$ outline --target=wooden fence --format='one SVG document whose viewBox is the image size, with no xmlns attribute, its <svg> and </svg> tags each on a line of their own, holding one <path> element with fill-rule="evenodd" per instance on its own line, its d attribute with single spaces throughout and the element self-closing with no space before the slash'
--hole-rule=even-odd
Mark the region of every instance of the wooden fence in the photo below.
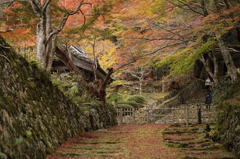
<svg viewBox="0 0 240 159">
<path fill-rule="evenodd" d="M 215 115 L 214 111 L 203 110 L 200 106 L 194 106 L 196 107 L 190 106 L 181 106 L 183 107 L 173 108 L 162 108 L 146 109 L 122 108 L 118 108 L 117 111 L 117 120 L 119 125 L 125 124 L 140 123 L 149 123 L 170 124 L 175 123 L 186 124 L 187 126 L 191 123 L 199 123 L 197 124 L 205 123 L 209 123 L 214 121 L 215 119 Z"/>
<path fill-rule="evenodd" d="M 151 123 L 163 117 L 170 117 L 171 119 L 171 123 L 174 123 L 174 118 L 175 120 L 174 113 L 177 108 L 171 108 L 153 109 L 137 109 L 137 110 L 133 108 L 120 108 L 118 109 L 117 110 L 117 118 L 118 124 L 122 124 L 139 123 Z M 152 113 L 153 110 L 159 110 L 169 111 L 172 113 L 168 114 L 160 114 Z"/>
</svg>

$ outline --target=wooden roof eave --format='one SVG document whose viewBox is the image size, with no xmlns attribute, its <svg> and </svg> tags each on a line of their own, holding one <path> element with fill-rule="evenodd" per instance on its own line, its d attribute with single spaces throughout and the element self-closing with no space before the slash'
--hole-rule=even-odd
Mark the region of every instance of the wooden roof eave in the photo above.
<svg viewBox="0 0 240 159">
<path fill-rule="evenodd" d="M 92 63 L 87 62 L 74 56 L 72 56 L 72 60 L 75 65 L 86 70 L 93 72 L 93 68 Z M 103 79 L 105 79 L 106 75 L 103 74 L 102 71 L 99 70 L 99 66 L 96 71 L 97 76 Z"/>
</svg>

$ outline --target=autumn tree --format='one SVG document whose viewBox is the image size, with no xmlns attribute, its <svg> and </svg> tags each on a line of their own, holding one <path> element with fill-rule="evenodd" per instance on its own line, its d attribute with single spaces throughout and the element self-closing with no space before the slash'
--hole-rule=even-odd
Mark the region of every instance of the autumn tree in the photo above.
<svg viewBox="0 0 240 159">
<path fill-rule="evenodd" d="M 63 1 L 49 0 L 14 0 L 10 1 L 6 1 L 5 4 L 8 2 L 10 11 L 4 13 L 9 13 L 12 17 L 16 17 L 20 13 L 24 16 L 16 18 L 11 21 L 12 25 L 5 25 L 3 28 L 6 32 L 22 27 L 23 23 L 26 28 L 30 28 L 34 30 L 33 26 L 25 25 L 30 21 L 36 21 L 29 24 L 36 24 L 36 39 L 37 61 L 41 62 L 41 67 L 46 70 L 50 72 L 52 61 L 54 56 L 56 45 L 57 35 L 64 29 L 65 25 L 68 25 L 68 28 L 74 28 L 76 33 L 76 30 L 87 29 L 85 28 L 94 22 L 100 14 L 100 10 L 98 9 L 99 5 L 96 5 L 101 1 L 95 0 L 90 0 L 85 2 L 84 0 L 67 0 Z M 70 17 L 74 17 L 75 23 L 68 24 Z M 5 19 L 5 23 L 8 24 L 9 20 Z M 31 13 L 30 16 L 25 13 Z M 6 14 L 5 17 L 9 17 Z M 5 29 L 9 27 L 11 29 Z"/>
<path fill-rule="evenodd" d="M 134 0 L 126 1 L 120 0 L 121 4 L 111 16 L 114 19 L 109 23 L 110 29 L 114 30 L 113 35 L 117 36 L 117 41 L 118 49 L 115 54 L 118 60 L 117 64 L 123 66 L 129 64 L 129 63 L 137 65 L 142 63 L 151 65 L 156 63 L 156 66 L 160 66 L 169 62 L 172 71 L 171 75 L 182 74 L 192 70 L 196 61 L 201 60 L 212 78 L 217 82 L 217 76 L 218 68 L 215 55 L 215 48 L 220 48 L 220 50 L 232 79 L 235 80 L 237 77 L 237 72 L 232 59 L 225 39 L 227 35 L 235 29 L 239 30 L 239 13 L 239 1 L 222 1 L 216 0 L 211 2 L 203 0 L 196 1 L 192 0 L 185 1 L 181 0 L 171 0 L 151 1 L 141 0 L 143 1 Z M 208 54 L 214 64 L 214 72 L 209 68 L 203 55 Z M 160 60 L 169 55 L 174 55 L 164 60 Z M 117 21 L 113 20 L 117 17 Z"/>
<path fill-rule="evenodd" d="M 231 57 L 227 43 L 225 39 L 233 29 L 238 29 L 239 21 L 239 2 L 235 1 L 224 1 L 223 5 L 220 5 L 220 1 L 216 0 L 212 3 L 203 0 L 199 1 L 193 1 L 171 0 L 166 0 L 177 10 L 181 9 L 180 12 L 182 14 L 187 11 L 191 11 L 194 18 L 196 19 L 200 19 L 200 23 L 190 32 L 195 36 L 195 40 L 189 45 L 184 49 L 180 50 L 174 55 L 175 57 L 164 60 L 171 63 L 175 71 L 175 73 L 184 70 L 188 70 L 192 68 L 194 62 L 199 59 L 203 62 L 210 76 L 217 82 L 216 74 L 212 74 L 217 72 L 218 68 L 217 64 L 213 58 L 215 69 L 212 73 L 209 68 L 208 69 L 202 54 L 210 53 L 213 50 L 218 46 L 223 57 L 225 64 L 232 79 L 234 81 L 237 79 L 238 75 L 236 68 Z M 176 57 L 182 57 L 180 61 Z"/>
<path fill-rule="evenodd" d="M 114 55 L 117 60 L 117 66 L 120 66 L 120 69 L 131 69 L 132 66 L 143 66 L 150 67 L 157 61 L 161 58 L 173 53 L 179 48 L 184 47 L 188 44 L 189 39 L 185 38 L 185 36 L 188 32 L 189 28 L 187 27 L 181 28 L 177 27 L 184 22 L 176 21 L 177 17 L 173 18 L 159 18 L 165 15 L 169 12 L 173 14 L 170 7 L 168 6 L 166 1 L 142 1 L 132 0 L 130 1 L 120 1 L 123 3 L 115 11 L 113 8 L 111 16 L 112 22 L 110 19 L 109 25 L 109 29 L 113 31 L 113 35 L 117 37 L 117 41 L 114 42 L 118 46 L 115 55 Z M 164 6 L 162 8 L 159 6 Z M 115 21 L 116 17 L 118 19 Z"/>
</svg>

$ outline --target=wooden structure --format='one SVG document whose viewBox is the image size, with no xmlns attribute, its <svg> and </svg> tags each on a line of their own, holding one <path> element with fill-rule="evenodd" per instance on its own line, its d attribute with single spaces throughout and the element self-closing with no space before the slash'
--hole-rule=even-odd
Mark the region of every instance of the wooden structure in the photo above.
<svg viewBox="0 0 240 159">
<path fill-rule="evenodd" d="M 129 124 L 138 123 L 138 124 L 143 123 L 167 124 L 175 124 L 173 123 L 181 124 L 185 124 L 187 127 L 191 122 L 191 124 L 210 123 L 214 122 L 216 119 L 216 108 L 217 107 L 213 106 L 211 111 L 203 109 L 200 105 L 193 107 L 191 107 L 187 105 L 184 105 L 186 106 L 167 108 L 145 108 L 137 109 L 137 110 L 133 108 L 116 108 L 117 117 L 117 121 L 119 125 L 125 124 Z"/>
<path fill-rule="evenodd" d="M 57 72 L 61 73 L 70 72 L 70 71 L 75 73 L 76 74 L 80 74 L 86 82 L 91 82 L 95 80 L 95 76 L 98 80 L 100 79 L 104 81 L 107 77 L 107 73 L 101 68 L 97 60 L 95 61 L 86 56 L 86 53 L 81 49 L 76 46 L 72 45 L 73 46 L 70 46 L 68 50 L 58 47 L 56 47 L 56 54 L 57 58 L 54 59 L 52 66 L 52 72 Z M 108 79 L 108 83 L 113 81 L 113 80 L 112 76 Z"/>
</svg>

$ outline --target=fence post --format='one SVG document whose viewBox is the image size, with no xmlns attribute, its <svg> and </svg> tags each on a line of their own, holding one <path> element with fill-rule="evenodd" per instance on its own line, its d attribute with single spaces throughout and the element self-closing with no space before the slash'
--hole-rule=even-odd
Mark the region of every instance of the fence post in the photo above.
<svg viewBox="0 0 240 159">
<path fill-rule="evenodd" d="M 133 108 L 133 123 L 135 123 L 135 108 Z"/>
<path fill-rule="evenodd" d="M 174 125 L 174 107 L 172 107 L 172 121 Z"/>
<path fill-rule="evenodd" d="M 198 105 L 197 106 L 198 110 L 197 108 L 198 112 L 198 124 L 201 124 L 202 123 L 201 114 L 201 107 L 202 106 Z"/>
<path fill-rule="evenodd" d="M 189 118 L 188 105 L 186 105 L 186 125 L 188 128 L 189 121 L 188 120 Z"/>
<path fill-rule="evenodd" d="M 150 119 L 149 108 L 147 110 L 147 122 L 150 123 Z"/>
<path fill-rule="evenodd" d="M 124 124 L 123 123 L 123 108 L 121 106 L 120 111 L 120 125 Z"/>
</svg>

